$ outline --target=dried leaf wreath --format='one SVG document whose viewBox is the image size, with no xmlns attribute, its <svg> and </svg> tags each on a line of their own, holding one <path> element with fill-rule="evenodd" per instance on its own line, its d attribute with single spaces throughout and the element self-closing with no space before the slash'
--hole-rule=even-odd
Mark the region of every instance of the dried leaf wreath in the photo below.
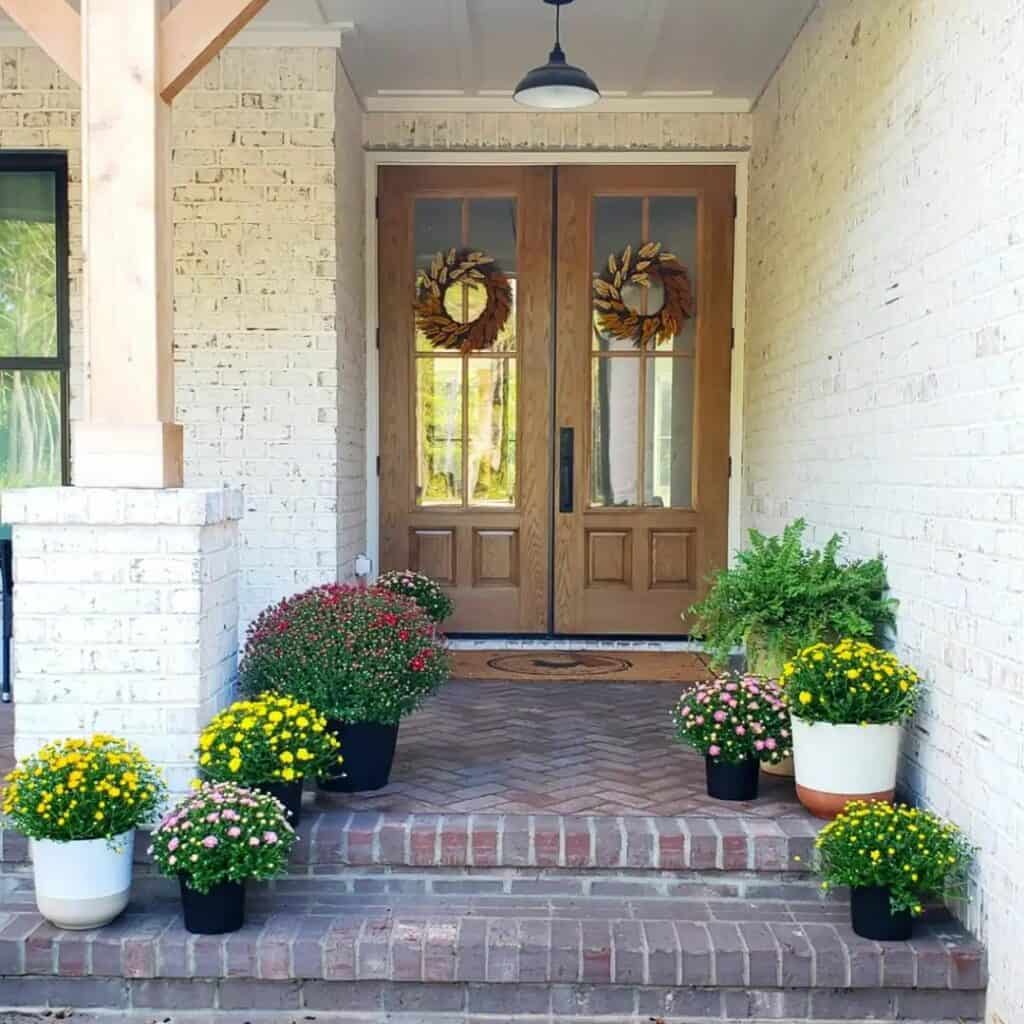
<svg viewBox="0 0 1024 1024">
<path fill-rule="evenodd" d="M 686 320 L 694 316 L 694 304 L 689 276 L 686 269 L 673 254 L 661 251 L 661 242 L 647 242 L 634 253 L 629 245 L 619 255 L 609 254 L 607 267 L 594 282 L 594 299 L 599 330 L 617 339 L 632 339 L 637 347 L 670 340 L 678 334 Z M 627 283 L 650 289 L 653 279 L 661 280 L 664 290 L 664 302 L 657 312 L 649 314 L 640 313 L 627 306 L 622 297 L 622 289 Z"/>
<path fill-rule="evenodd" d="M 494 258 L 478 251 L 457 251 L 453 248 L 446 253 L 439 252 L 434 255 L 429 272 L 421 270 L 417 276 L 417 298 L 414 306 L 417 327 L 436 348 L 469 352 L 492 348 L 500 332 L 508 320 L 512 305 L 512 291 L 507 278 L 495 265 Z M 461 322 L 454 319 L 447 311 L 444 300 L 447 289 L 456 284 L 474 284 L 482 286 L 486 292 L 486 304 L 481 314 L 471 321 Z"/>
</svg>

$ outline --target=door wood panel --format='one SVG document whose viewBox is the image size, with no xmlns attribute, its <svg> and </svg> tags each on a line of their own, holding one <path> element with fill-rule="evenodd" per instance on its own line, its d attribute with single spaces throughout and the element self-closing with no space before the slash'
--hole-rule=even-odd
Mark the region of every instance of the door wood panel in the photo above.
<svg viewBox="0 0 1024 1024">
<path fill-rule="evenodd" d="M 453 597 L 457 612 L 444 624 L 449 631 L 496 633 L 543 633 L 548 631 L 550 559 L 550 427 L 552 275 L 551 271 L 552 169 L 539 167 L 387 167 L 380 170 L 379 276 L 380 330 L 380 512 L 382 569 L 418 568 L 439 579 Z M 474 505 L 466 496 L 456 505 L 417 505 L 417 460 L 414 296 L 415 292 L 415 213 L 417 200 L 448 198 L 472 200 L 498 197 L 515 199 L 516 293 L 516 488 L 513 506 Z M 460 247 L 467 238 L 443 239 L 443 247 Z M 464 481 L 466 464 L 465 444 L 461 456 Z M 466 417 L 468 398 L 462 398 L 462 416 Z M 469 387 L 463 370 L 462 393 Z"/>
<path fill-rule="evenodd" d="M 730 367 L 733 281 L 734 169 L 730 167 L 573 167 L 560 168 L 558 182 L 556 428 L 574 429 L 574 499 L 571 511 L 560 511 L 559 494 L 554 495 L 554 620 L 558 633 L 679 634 L 685 627 L 680 614 L 705 593 L 708 573 L 727 562 L 727 530 Z M 591 453 L 595 418 L 591 393 L 593 349 L 592 290 L 596 198 L 690 196 L 696 201 L 696 337 L 692 354 L 694 378 L 692 424 L 691 499 L 687 507 L 658 507 L 644 499 L 645 485 L 638 484 L 630 505 L 592 505 L 592 474 L 597 473 Z M 650 385 L 638 383 L 635 417 L 624 406 L 606 424 L 610 437 L 622 439 L 624 431 L 646 431 L 644 401 Z M 636 244 L 658 239 L 648 220 L 649 202 L 642 204 L 644 237 L 630 239 Z M 629 351 L 610 352 L 603 359 L 648 360 Z M 637 439 L 636 472 L 642 481 L 646 455 Z M 638 381 L 647 379 L 646 361 L 636 371 Z M 681 355 L 661 355 L 658 359 L 680 359 Z M 633 442 L 626 435 L 623 451 Z"/>
</svg>

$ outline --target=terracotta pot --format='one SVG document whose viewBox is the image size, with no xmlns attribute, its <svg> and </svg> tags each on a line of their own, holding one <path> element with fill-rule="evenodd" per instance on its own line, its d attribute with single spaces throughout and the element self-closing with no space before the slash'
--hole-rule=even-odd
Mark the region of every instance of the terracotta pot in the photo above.
<svg viewBox="0 0 1024 1024">
<path fill-rule="evenodd" d="M 31 840 L 31 849 L 37 906 L 41 914 L 59 928 L 71 930 L 88 930 L 104 926 L 114 920 L 127 906 L 131 888 L 134 829 L 109 840 L 101 839 L 61 842 L 50 840 Z"/>
<path fill-rule="evenodd" d="M 870 725 L 812 723 L 793 716 L 792 721 L 797 796 L 806 808 L 818 818 L 831 819 L 842 811 L 847 802 L 854 799 L 892 801 L 894 795 L 901 730 L 900 724 Z"/>
<path fill-rule="evenodd" d="M 762 771 L 767 774 L 779 777 L 793 778 L 795 774 L 795 767 L 793 758 L 790 756 L 776 764 L 772 764 L 767 762 L 762 762 Z"/>
</svg>

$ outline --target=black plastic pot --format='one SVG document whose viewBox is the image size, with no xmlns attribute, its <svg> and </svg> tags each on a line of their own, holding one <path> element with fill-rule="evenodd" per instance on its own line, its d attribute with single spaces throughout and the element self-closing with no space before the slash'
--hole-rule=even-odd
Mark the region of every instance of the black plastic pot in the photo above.
<svg viewBox="0 0 1024 1024">
<path fill-rule="evenodd" d="M 302 807 L 303 779 L 297 779 L 290 782 L 279 782 L 257 783 L 254 788 L 276 798 L 284 805 L 288 813 L 288 819 L 293 828 L 298 826 L 301 819 Z"/>
<path fill-rule="evenodd" d="M 905 941 L 911 939 L 913 927 L 913 916 L 907 911 L 893 913 L 891 909 L 891 893 L 887 887 L 878 886 L 852 887 L 851 892 L 851 915 L 853 931 L 861 937 L 878 941 Z"/>
<path fill-rule="evenodd" d="M 726 801 L 749 801 L 757 799 L 760 770 L 760 761 L 751 757 L 739 763 L 716 762 L 712 757 L 706 756 L 706 781 L 708 795 L 716 799 Z"/>
<path fill-rule="evenodd" d="M 329 792 L 356 792 L 377 790 L 387 785 L 396 749 L 399 724 L 383 725 L 375 723 L 346 723 L 333 719 L 328 719 L 328 728 L 340 742 L 340 754 L 342 758 L 342 774 L 319 780 L 319 789 Z"/>
<path fill-rule="evenodd" d="M 245 918 L 245 882 L 224 882 L 214 886 L 206 895 L 189 887 L 183 874 L 179 878 L 185 926 L 186 930 L 194 934 L 215 935 L 237 931 L 243 926 Z"/>
</svg>

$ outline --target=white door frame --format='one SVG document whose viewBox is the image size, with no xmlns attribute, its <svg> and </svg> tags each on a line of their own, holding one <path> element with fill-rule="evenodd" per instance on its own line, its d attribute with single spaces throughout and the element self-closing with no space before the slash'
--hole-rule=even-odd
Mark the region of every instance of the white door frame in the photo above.
<svg viewBox="0 0 1024 1024">
<path fill-rule="evenodd" d="M 730 453 L 732 470 L 729 482 L 728 519 L 728 543 L 730 563 L 741 544 L 741 521 L 743 410 L 749 169 L 749 151 L 632 152 L 494 151 L 367 151 L 365 155 L 366 216 L 366 509 L 367 553 L 372 562 L 372 575 L 379 571 L 380 546 L 378 457 L 379 433 L 379 366 L 376 339 L 378 323 L 378 234 L 376 218 L 379 167 L 397 165 L 449 165 L 453 166 L 518 165 L 556 166 L 578 164 L 611 165 L 724 165 L 736 167 L 737 218 L 735 222 L 733 320 L 735 334 L 731 371 L 730 417 Z"/>
</svg>

